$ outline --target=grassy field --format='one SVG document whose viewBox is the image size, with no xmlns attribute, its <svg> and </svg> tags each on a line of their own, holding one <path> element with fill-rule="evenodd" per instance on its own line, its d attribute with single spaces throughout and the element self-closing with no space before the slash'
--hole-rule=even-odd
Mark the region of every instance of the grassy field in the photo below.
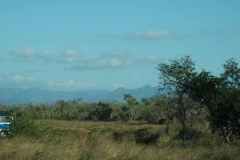
<svg viewBox="0 0 240 160">
<path fill-rule="evenodd" d="M 166 125 L 155 125 L 140 123 L 108 122 L 90 122 L 68 121 L 46 120 L 39 120 L 35 122 L 37 126 L 37 132 L 32 135 L 16 134 L 11 138 L 1 139 L 0 142 L 1 147 L 0 154 L 0 159 L 29 160 L 45 159 L 64 160 L 68 159 L 75 160 L 102 160 L 106 159 L 113 160 L 157 160 L 161 159 L 176 160 L 184 160 L 193 159 L 204 160 L 208 159 L 217 160 L 240 159 L 240 146 L 236 143 L 228 145 L 222 143 L 221 137 L 206 132 L 203 127 L 199 127 L 194 130 L 199 130 L 199 136 L 196 136 L 195 139 L 188 139 L 183 146 L 183 142 L 177 136 L 181 127 L 176 124 L 169 128 L 168 134 L 166 134 Z"/>
</svg>

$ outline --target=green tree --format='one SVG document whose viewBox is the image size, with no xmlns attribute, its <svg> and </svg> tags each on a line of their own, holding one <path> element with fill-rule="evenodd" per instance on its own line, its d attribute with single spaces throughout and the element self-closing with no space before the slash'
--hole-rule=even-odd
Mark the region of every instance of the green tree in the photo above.
<svg viewBox="0 0 240 160">
<path fill-rule="evenodd" d="M 157 105 L 156 107 L 156 96 L 152 96 L 154 97 L 145 98 L 145 97 L 141 99 L 142 104 L 143 102 L 145 112 L 144 117 L 144 119 L 150 123 L 158 123 L 158 122 L 160 118 L 162 113 L 161 112 L 159 108 L 158 107 Z"/>
<path fill-rule="evenodd" d="M 125 117 L 123 113 L 122 104 L 116 101 L 111 102 L 113 103 L 109 103 L 111 104 L 112 112 L 112 120 L 115 120 L 122 121 Z"/>
<path fill-rule="evenodd" d="M 239 88 L 240 86 L 240 68 L 238 68 L 238 63 L 232 58 L 228 60 L 225 62 L 227 63 L 222 65 L 222 66 L 224 70 L 224 71 L 220 76 L 223 80 L 226 87 L 231 88 Z"/>
<path fill-rule="evenodd" d="M 165 95 L 157 95 L 156 98 L 156 106 L 157 106 L 159 111 L 158 110 L 158 115 L 159 119 L 161 117 L 162 119 L 162 116 L 159 115 L 159 112 L 162 113 L 164 113 L 165 117 L 165 119 L 166 117 L 168 122 L 167 123 L 168 125 L 172 123 L 173 123 L 174 115 L 176 115 L 177 106 L 176 108 L 175 103 L 174 101 L 173 103 L 173 99 L 171 99 Z"/>
<path fill-rule="evenodd" d="M 88 119 L 91 120 L 107 121 L 110 121 L 112 111 L 113 111 L 111 107 L 108 105 L 110 104 L 99 102 L 95 108 L 95 110 L 91 111 L 89 114 Z"/>
<path fill-rule="evenodd" d="M 185 87 L 188 92 L 189 96 L 196 101 L 197 101 L 204 107 L 208 110 L 209 114 L 209 119 L 212 131 L 220 130 L 223 136 L 226 143 L 230 143 L 229 139 L 229 135 L 233 134 L 235 135 L 239 135 L 240 129 L 238 120 L 240 119 L 240 88 L 239 84 L 240 80 L 240 70 L 237 66 L 238 64 L 233 59 L 229 59 L 223 66 L 224 72 L 218 77 L 214 76 L 209 72 L 204 71 L 204 70 L 200 73 L 195 75 L 191 80 L 185 83 Z"/>
<path fill-rule="evenodd" d="M 65 108 L 67 103 L 63 100 L 58 100 L 55 104 L 57 107 L 57 115 L 60 116 L 61 116 L 61 115 L 64 110 L 64 108 Z"/>
<path fill-rule="evenodd" d="M 187 91 L 185 87 L 185 83 L 191 80 L 193 76 L 197 73 L 194 72 L 195 68 L 195 63 L 188 55 L 184 56 L 179 59 L 172 60 L 168 61 L 171 63 L 159 63 L 157 68 L 156 69 L 160 71 L 159 76 L 159 90 L 163 92 L 166 92 L 170 98 L 175 99 L 177 106 L 176 112 L 179 113 L 177 117 L 180 121 L 182 125 L 182 134 L 183 140 L 185 140 L 186 124 L 187 113 L 190 108 L 192 107 L 187 101 Z"/>
<path fill-rule="evenodd" d="M 126 117 L 128 115 L 130 119 L 130 121 L 131 121 L 135 122 L 137 118 L 138 118 L 142 117 L 144 113 L 143 114 L 143 109 L 137 100 L 130 94 L 124 94 L 124 99 L 127 103 L 127 106 L 123 106 L 122 109 Z"/>
</svg>

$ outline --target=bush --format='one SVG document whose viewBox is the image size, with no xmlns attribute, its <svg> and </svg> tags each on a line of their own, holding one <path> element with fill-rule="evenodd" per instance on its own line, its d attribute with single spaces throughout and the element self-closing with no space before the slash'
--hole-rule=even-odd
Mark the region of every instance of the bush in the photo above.
<svg viewBox="0 0 240 160">
<path fill-rule="evenodd" d="M 91 111 L 88 116 L 87 120 L 102 121 L 110 121 L 110 117 L 112 112 L 112 108 L 109 106 L 110 105 L 105 103 L 99 102 L 96 107 L 95 110 Z"/>
<path fill-rule="evenodd" d="M 160 133 L 159 132 L 155 133 L 152 133 L 148 128 L 144 128 L 142 129 L 136 130 L 134 133 L 136 143 L 147 144 L 155 144 L 157 143 L 160 136 Z"/>
<path fill-rule="evenodd" d="M 16 134 L 21 134 L 29 136 L 36 136 L 37 132 L 37 127 L 33 120 L 29 118 L 25 117 L 16 117 L 18 118 L 14 119 L 12 124 L 13 128 L 13 133 Z"/>
</svg>

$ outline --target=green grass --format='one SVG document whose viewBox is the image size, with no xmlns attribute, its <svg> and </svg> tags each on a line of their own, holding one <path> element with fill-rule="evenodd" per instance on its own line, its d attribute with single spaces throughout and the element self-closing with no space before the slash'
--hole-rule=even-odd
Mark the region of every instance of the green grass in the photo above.
<svg viewBox="0 0 240 160">
<path fill-rule="evenodd" d="M 37 131 L 35 135 L 16 134 L 14 137 L 0 140 L 1 149 L 0 154 L 1 159 L 12 160 L 53 159 L 64 160 L 68 159 L 75 160 L 100 160 L 104 159 L 115 160 L 157 160 L 161 159 L 178 160 L 184 159 L 185 160 L 196 159 L 203 160 L 210 159 L 214 160 L 223 159 L 240 159 L 240 148 L 237 143 L 230 145 L 223 144 L 221 138 L 216 135 L 213 135 L 204 131 L 202 127 L 197 128 L 204 134 L 195 142 L 191 140 L 187 140 L 183 146 L 182 140 L 176 138 L 180 128 L 178 124 L 171 126 L 168 136 L 164 133 L 165 127 L 164 125 L 154 125 L 137 123 L 105 122 L 89 122 L 69 121 L 47 120 L 36 120 Z"/>
</svg>

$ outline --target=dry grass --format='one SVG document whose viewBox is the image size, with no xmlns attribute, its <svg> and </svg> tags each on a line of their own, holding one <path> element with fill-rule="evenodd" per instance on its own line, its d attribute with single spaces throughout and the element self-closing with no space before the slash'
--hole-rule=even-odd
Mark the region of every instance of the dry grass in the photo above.
<svg viewBox="0 0 240 160">
<path fill-rule="evenodd" d="M 165 135 L 164 130 L 165 126 L 158 125 L 138 124 L 134 124 L 114 122 L 73 122 L 50 120 L 36 121 L 39 129 L 39 134 L 35 137 L 30 137 L 22 135 L 17 135 L 13 138 L 0 140 L 1 149 L 0 154 L 0 159 L 13 160 L 43 159 L 64 160 L 68 159 L 75 160 L 101 160 L 105 159 L 116 160 L 157 160 L 161 159 L 163 160 L 198 159 L 200 160 L 211 159 L 215 160 L 220 159 L 240 159 L 240 150 L 239 146 L 216 145 L 212 142 L 214 137 L 207 137 L 209 142 L 204 142 L 204 140 L 199 140 L 202 144 L 206 143 L 206 145 L 190 146 L 182 146 L 180 141 L 173 141 L 173 137 L 177 131 L 172 127 L 170 135 Z M 136 143 L 134 134 L 142 131 L 145 133 L 161 133 L 156 143 L 147 145 L 147 144 Z M 121 138 L 121 140 L 117 139 L 114 136 L 117 132 Z"/>
</svg>

